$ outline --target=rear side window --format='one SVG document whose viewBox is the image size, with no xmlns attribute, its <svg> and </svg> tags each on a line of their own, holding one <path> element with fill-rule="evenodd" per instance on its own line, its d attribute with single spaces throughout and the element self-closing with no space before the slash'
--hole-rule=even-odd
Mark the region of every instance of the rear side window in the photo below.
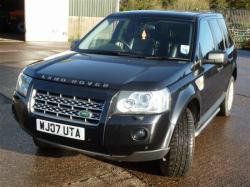
<svg viewBox="0 0 250 187">
<path fill-rule="evenodd" d="M 209 20 L 209 24 L 211 28 L 214 38 L 215 46 L 216 46 L 216 50 L 223 50 L 225 49 L 224 40 L 224 34 L 223 34 L 221 29 L 216 19 L 211 19 L 213 20 Z"/>
<path fill-rule="evenodd" d="M 202 20 L 200 23 L 199 41 L 199 49 L 200 57 L 205 58 L 209 52 L 210 52 L 216 49 L 215 48 L 213 37 L 211 32 L 210 27 L 207 21 L 206 20 Z"/>
<path fill-rule="evenodd" d="M 218 19 L 218 22 L 223 32 L 226 44 L 227 49 L 228 48 L 232 46 L 233 46 L 233 42 L 227 27 L 225 21 L 222 19 Z"/>
</svg>

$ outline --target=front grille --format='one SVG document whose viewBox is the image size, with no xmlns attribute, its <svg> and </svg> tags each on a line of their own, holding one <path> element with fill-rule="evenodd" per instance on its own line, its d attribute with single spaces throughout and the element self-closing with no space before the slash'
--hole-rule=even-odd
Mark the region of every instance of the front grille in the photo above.
<svg viewBox="0 0 250 187">
<path fill-rule="evenodd" d="M 31 98 L 31 112 L 40 115 L 48 117 L 80 123 L 92 125 L 98 125 L 101 118 L 102 113 L 104 106 L 105 101 L 81 97 L 70 96 L 61 94 L 38 90 L 33 90 Z M 81 115 L 82 112 L 89 115 L 85 116 Z"/>
</svg>

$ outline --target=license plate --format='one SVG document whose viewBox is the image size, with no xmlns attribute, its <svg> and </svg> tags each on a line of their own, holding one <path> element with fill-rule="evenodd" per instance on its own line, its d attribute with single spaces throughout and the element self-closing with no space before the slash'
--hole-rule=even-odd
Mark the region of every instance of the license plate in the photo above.
<svg viewBox="0 0 250 187">
<path fill-rule="evenodd" d="M 36 127 L 37 131 L 43 132 L 46 133 L 70 138 L 80 140 L 85 140 L 85 128 L 82 128 L 68 125 L 52 122 L 44 120 L 37 119 L 36 122 Z"/>
</svg>

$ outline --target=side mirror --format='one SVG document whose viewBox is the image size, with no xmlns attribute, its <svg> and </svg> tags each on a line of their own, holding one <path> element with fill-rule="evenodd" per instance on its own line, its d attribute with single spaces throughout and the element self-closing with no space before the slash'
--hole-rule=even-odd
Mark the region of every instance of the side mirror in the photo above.
<svg viewBox="0 0 250 187">
<path fill-rule="evenodd" d="M 80 42 L 80 40 L 78 39 L 71 42 L 71 44 L 70 48 L 73 52 L 77 46 Z"/>
<path fill-rule="evenodd" d="M 228 60 L 228 56 L 226 52 L 216 51 L 214 52 L 212 52 L 208 53 L 207 57 L 208 58 L 204 60 L 203 63 L 206 64 L 215 64 L 222 65 L 226 64 Z"/>
</svg>

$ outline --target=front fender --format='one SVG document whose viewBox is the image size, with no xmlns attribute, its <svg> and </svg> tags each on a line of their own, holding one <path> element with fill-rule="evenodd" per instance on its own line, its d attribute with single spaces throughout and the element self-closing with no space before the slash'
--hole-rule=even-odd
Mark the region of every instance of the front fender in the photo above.
<svg viewBox="0 0 250 187">
<path fill-rule="evenodd" d="M 200 95 L 197 91 L 196 85 L 190 84 L 173 96 L 172 101 L 176 101 L 177 102 L 173 103 L 172 104 L 170 115 L 170 123 L 169 128 L 167 132 L 165 137 L 166 137 L 163 144 L 163 147 L 169 147 L 169 144 L 173 134 L 174 130 L 179 118 L 183 111 L 193 99 L 198 99 L 196 100 L 200 101 Z"/>
<path fill-rule="evenodd" d="M 176 101 L 171 108 L 172 108 L 170 115 L 170 121 L 172 124 L 176 124 L 179 118 L 179 117 L 183 111 L 187 106 L 191 100 L 195 99 L 199 99 L 197 100 L 200 101 L 200 95 L 197 91 L 196 87 L 192 84 L 190 84 L 187 86 L 178 93 L 176 95 L 174 100 Z"/>
</svg>

